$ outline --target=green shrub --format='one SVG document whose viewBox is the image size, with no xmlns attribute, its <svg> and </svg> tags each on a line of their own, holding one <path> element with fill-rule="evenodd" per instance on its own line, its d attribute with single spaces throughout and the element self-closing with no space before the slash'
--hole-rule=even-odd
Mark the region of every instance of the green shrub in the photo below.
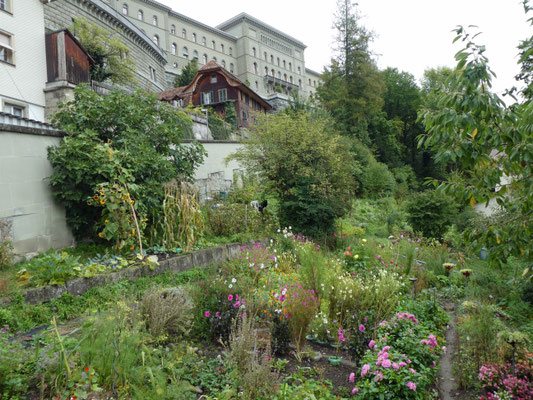
<svg viewBox="0 0 533 400">
<path fill-rule="evenodd" d="M 457 207 L 453 199 L 446 195 L 430 190 L 413 195 L 407 205 L 408 219 L 414 230 L 418 232 L 422 232 L 425 237 L 440 238 L 446 231 L 447 227 L 451 225 L 455 220 L 457 216 Z"/>
<path fill-rule="evenodd" d="M 204 151 L 201 145 L 183 146 L 178 143 L 191 122 L 186 115 L 161 102 L 157 98 L 140 91 L 130 94 L 114 90 L 107 96 L 100 96 L 82 84 L 74 90 L 74 100 L 63 104 L 53 118 L 53 123 L 67 133 L 58 147 L 49 147 L 48 157 L 54 169 L 51 179 L 52 193 L 66 208 L 67 221 L 78 239 L 96 236 L 101 213 L 100 209 L 87 206 L 87 200 L 94 195 L 94 191 L 98 184 L 114 181 L 113 170 L 110 160 L 115 149 L 118 153 L 114 160 L 123 168 L 131 171 L 132 179 L 139 188 L 132 195 L 138 203 L 140 213 L 146 215 L 153 211 L 161 209 L 163 194 L 162 184 L 180 176 L 187 180 L 192 178 L 195 168 L 203 159 Z M 104 144 L 109 144 L 109 153 L 99 151 Z"/>
<path fill-rule="evenodd" d="M 389 195 L 393 193 L 395 186 L 395 179 L 393 174 L 389 170 L 386 164 L 378 162 L 370 162 L 366 168 L 362 177 L 362 184 L 364 193 L 371 197 L 375 198 Z"/>
</svg>

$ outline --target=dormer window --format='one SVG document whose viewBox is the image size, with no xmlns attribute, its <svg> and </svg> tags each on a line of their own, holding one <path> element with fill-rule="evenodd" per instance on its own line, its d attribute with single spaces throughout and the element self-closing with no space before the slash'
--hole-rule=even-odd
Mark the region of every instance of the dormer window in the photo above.
<svg viewBox="0 0 533 400">
<path fill-rule="evenodd" d="M 210 83 L 217 83 L 217 76 L 216 74 L 212 74 L 210 78 Z"/>
</svg>

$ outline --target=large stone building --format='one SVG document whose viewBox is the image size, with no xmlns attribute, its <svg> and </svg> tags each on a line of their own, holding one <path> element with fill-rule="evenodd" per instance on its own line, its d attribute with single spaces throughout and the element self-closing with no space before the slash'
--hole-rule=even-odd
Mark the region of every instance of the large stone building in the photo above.
<svg viewBox="0 0 533 400">
<path fill-rule="evenodd" d="M 301 95 L 306 97 L 315 93 L 321 75 L 305 67 L 304 53 L 306 46 L 300 41 L 261 21 L 247 14 L 242 13 L 215 27 L 209 26 L 177 12 L 153 0 L 110 0 L 110 5 L 150 37 L 167 55 L 168 61 L 165 68 L 170 86 L 174 78 L 187 63 L 195 58 L 201 66 L 213 60 L 245 82 L 256 92 L 271 102 L 288 99 L 290 90 L 297 89 Z"/>
<path fill-rule="evenodd" d="M 187 63 L 194 59 L 202 66 L 212 59 L 233 74 L 276 108 L 288 101 L 291 90 L 297 89 L 302 96 L 307 97 L 314 93 L 319 82 L 319 74 L 306 68 L 304 54 L 306 46 L 300 41 L 247 14 L 242 13 L 214 28 L 179 13 L 153 0 L 0 0 L 0 111 L 40 121 L 46 120 L 47 97 L 52 98 L 47 85 L 45 39 L 45 32 L 51 32 L 71 27 L 74 18 L 81 17 L 119 36 L 130 49 L 129 55 L 135 60 L 135 79 L 122 88 L 131 89 L 141 88 L 157 92 L 173 87 L 175 77 Z"/>
</svg>

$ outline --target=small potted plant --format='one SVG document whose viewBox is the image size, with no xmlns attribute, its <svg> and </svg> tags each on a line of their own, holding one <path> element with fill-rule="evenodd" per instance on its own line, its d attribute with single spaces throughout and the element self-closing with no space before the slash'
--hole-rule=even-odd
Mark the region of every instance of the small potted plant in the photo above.
<svg viewBox="0 0 533 400">
<path fill-rule="evenodd" d="M 328 358 L 328 360 L 330 364 L 335 366 L 340 364 L 342 360 L 342 357 L 339 357 L 339 352 L 340 348 L 344 345 L 344 343 L 346 340 L 344 336 L 344 332 L 341 327 L 338 330 L 337 343 L 335 343 L 336 353 L 334 357 L 333 356 Z"/>
</svg>

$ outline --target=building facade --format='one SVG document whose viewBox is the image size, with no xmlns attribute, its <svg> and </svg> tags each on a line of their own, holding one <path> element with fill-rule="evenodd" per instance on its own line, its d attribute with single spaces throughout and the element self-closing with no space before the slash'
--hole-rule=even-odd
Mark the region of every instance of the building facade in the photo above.
<svg viewBox="0 0 533 400">
<path fill-rule="evenodd" d="M 0 111 L 20 117 L 43 121 L 45 117 L 45 95 L 43 91 L 47 79 L 45 45 L 45 34 L 43 4 L 38 0 L 17 1 L 13 0 L 0 1 Z"/>
<path fill-rule="evenodd" d="M 243 12 L 215 27 L 211 27 L 177 12 L 153 0 L 111 0 L 110 5 L 127 18 L 149 37 L 167 54 L 168 62 L 165 67 L 169 87 L 171 87 L 175 77 L 187 63 L 194 59 L 201 65 L 206 65 L 208 61 L 213 60 L 229 71 L 267 100 L 288 99 L 291 91 L 297 89 L 302 96 L 307 97 L 314 94 L 319 83 L 320 74 L 305 67 L 305 45 L 300 41 L 265 23 Z"/>
</svg>

